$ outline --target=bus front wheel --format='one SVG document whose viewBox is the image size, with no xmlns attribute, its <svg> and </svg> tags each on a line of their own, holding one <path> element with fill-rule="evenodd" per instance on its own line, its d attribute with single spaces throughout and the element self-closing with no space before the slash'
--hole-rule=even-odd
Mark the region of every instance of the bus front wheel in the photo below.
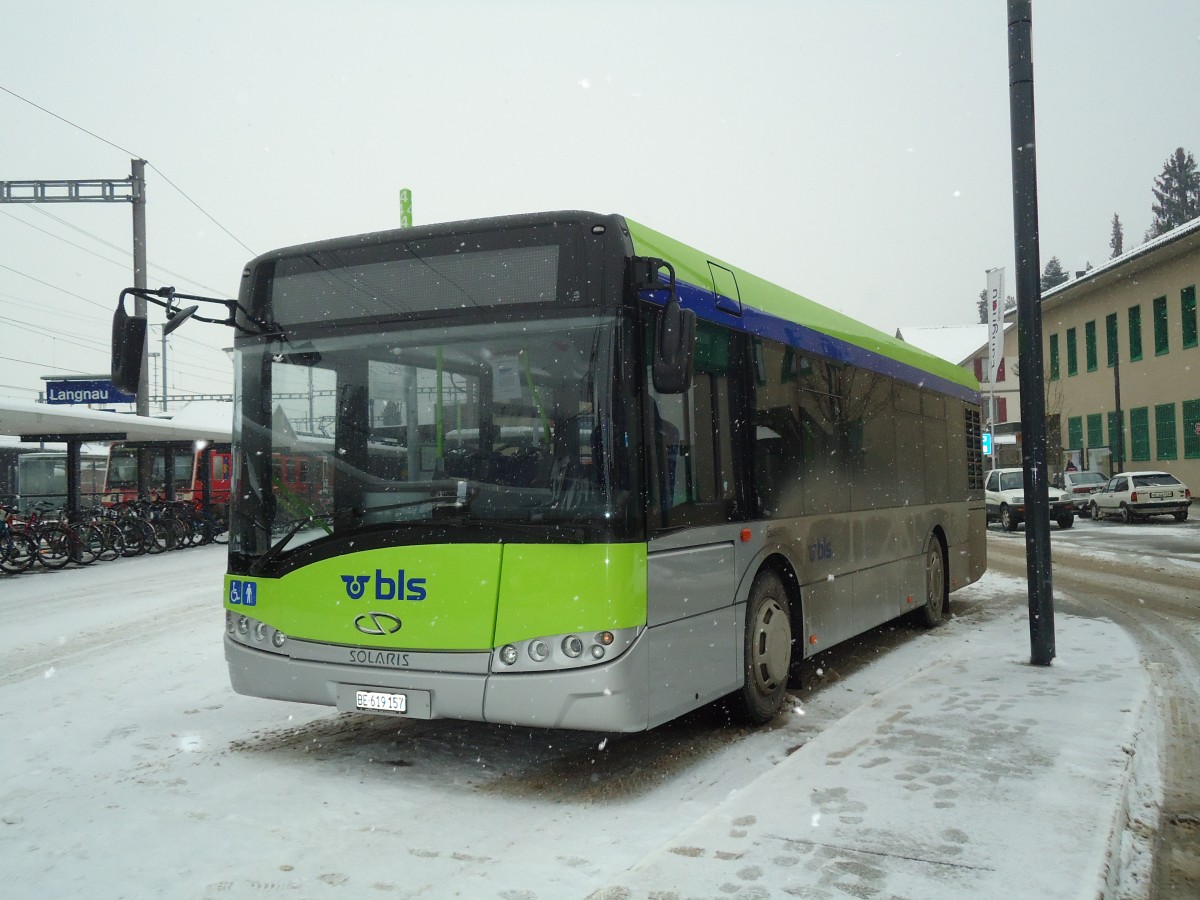
<svg viewBox="0 0 1200 900">
<path fill-rule="evenodd" d="M 925 554 L 925 562 L 926 602 L 923 608 L 923 624 L 929 628 L 937 627 L 946 621 L 948 610 L 948 598 L 945 556 L 941 542 L 936 534 L 930 536 Z"/>
<path fill-rule="evenodd" d="M 746 718 L 754 724 L 764 724 L 779 714 L 784 701 L 791 661 L 793 640 L 789 607 L 789 596 L 781 579 L 774 571 L 762 571 L 755 579 L 747 604 L 745 643 L 745 678 L 740 697 L 742 710 Z"/>
</svg>

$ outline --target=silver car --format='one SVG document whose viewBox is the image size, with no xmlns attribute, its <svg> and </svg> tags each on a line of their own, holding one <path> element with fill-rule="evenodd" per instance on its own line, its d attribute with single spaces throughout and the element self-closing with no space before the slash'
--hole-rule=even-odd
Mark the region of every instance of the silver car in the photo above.
<svg viewBox="0 0 1200 900">
<path fill-rule="evenodd" d="M 1070 495 L 1076 514 L 1085 517 L 1090 515 L 1090 495 L 1104 488 L 1108 480 L 1106 476 L 1098 472 L 1085 470 L 1081 471 L 1068 470 L 1055 474 L 1051 481 L 1052 486 Z"/>
</svg>

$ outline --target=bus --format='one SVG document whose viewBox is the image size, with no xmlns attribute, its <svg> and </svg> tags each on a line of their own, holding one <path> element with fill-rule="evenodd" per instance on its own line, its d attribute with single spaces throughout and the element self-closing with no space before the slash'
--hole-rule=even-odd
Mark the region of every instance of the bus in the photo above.
<svg viewBox="0 0 1200 900">
<path fill-rule="evenodd" d="M 625 217 L 574 211 L 475 220 L 339 238 L 276 250 L 248 263 L 237 301 L 225 301 L 236 329 L 231 509 L 224 646 L 232 688 L 239 693 L 373 714 L 613 732 L 645 731 L 722 697 L 759 725 L 778 715 L 801 660 L 904 614 L 933 628 L 948 618 L 951 593 L 980 578 L 987 564 L 978 384 L 968 372 Z M 270 476 L 273 453 L 293 445 L 320 445 L 331 488 L 324 502 L 299 509 Z"/>
</svg>

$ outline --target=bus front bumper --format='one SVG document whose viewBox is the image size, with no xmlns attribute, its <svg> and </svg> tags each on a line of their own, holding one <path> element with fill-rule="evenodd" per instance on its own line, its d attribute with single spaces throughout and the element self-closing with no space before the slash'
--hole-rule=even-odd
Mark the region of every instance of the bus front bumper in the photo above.
<svg viewBox="0 0 1200 900">
<path fill-rule="evenodd" d="M 245 645 L 225 636 L 225 654 L 234 691 L 249 696 L 333 706 L 353 712 L 356 690 L 411 695 L 408 718 L 443 718 L 537 727 L 613 732 L 633 732 L 647 729 L 649 720 L 647 639 L 644 632 L 623 654 L 610 662 L 584 668 L 537 673 L 466 673 L 406 668 L 386 668 L 298 658 Z"/>
</svg>

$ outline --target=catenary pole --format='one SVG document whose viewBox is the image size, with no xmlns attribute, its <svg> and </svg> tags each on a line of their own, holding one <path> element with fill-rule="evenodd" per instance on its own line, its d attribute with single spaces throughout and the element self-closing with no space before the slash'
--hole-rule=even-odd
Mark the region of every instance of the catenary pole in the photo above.
<svg viewBox="0 0 1200 900">
<path fill-rule="evenodd" d="M 1019 378 L 1026 515 L 1025 519 L 1031 659 L 1033 665 L 1049 665 L 1055 656 L 1052 574 L 1050 551 L 1048 486 L 1046 478 L 1047 451 L 1040 296 L 1040 258 L 1038 224 L 1035 125 L 1030 0 L 1007 0 L 1010 89 L 1010 111 L 1018 335 L 1020 370 Z"/>
<path fill-rule="evenodd" d="M 145 167 L 147 161 L 135 158 L 131 162 L 134 287 L 143 289 L 147 287 Z M 150 451 L 144 448 L 136 450 L 138 463 L 138 495 L 143 498 L 148 496 L 151 471 Z M 138 416 L 147 416 L 149 412 L 149 366 L 143 365 L 140 372 L 136 401 L 136 411 Z M 142 318 L 147 317 L 147 302 L 143 295 L 135 295 L 135 315 Z M 143 337 L 142 360 L 149 360 L 148 333 Z"/>
<path fill-rule="evenodd" d="M 91 202 L 131 202 L 133 231 L 134 286 L 146 288 L 147 255 L 146 251 L 145 160 L 135 158 L 131 163 L 131 176 L 126 179 L 73 179 L 0 181 L 0 203 L 68 203 Z M 136 413 L 143 416 L 149 413 L 149 368 L 142 365 L 136 399 Z M 138 450 L 138 475 L 139 495 L 147 496 L 150 470 L 149 452 Z M 135 315 L 145 317 L 147 309 L 145 298 L 135 297 Z M 143 341 L 142 360 L 148 359 L 148 339 Z"/>
</svg>

